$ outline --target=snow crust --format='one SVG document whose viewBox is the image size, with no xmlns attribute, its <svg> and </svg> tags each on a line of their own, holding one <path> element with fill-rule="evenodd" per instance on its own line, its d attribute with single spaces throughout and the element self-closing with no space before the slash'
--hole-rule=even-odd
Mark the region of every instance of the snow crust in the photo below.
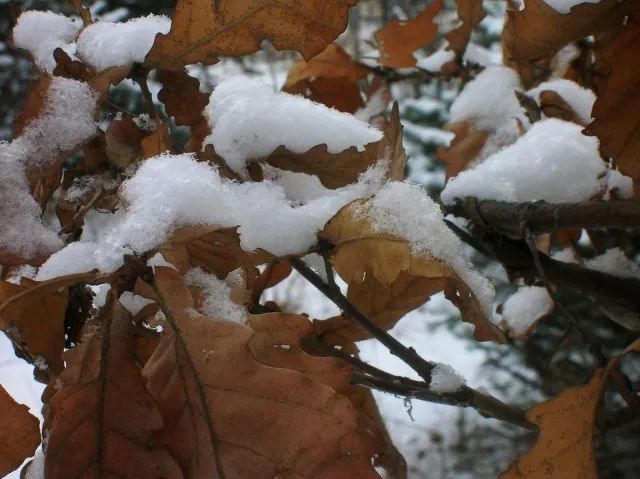
<svg viewBox="0 0 640 479">
<path fill-rule="evenodd" d="M 437 363 L 431 372 L 431 381 L 429 385 L 429 389 L 437 393 L 452 393 L 458 391 L 464 386 L 465 382 L 464 378 L 453 369 L 449 364 Z"/>
<path fill-rule="evenodd" d="M 21 14 L 13 30 L 13 38 L 15 46 L 30 51 L 36 65 L 40 70 L 52 73 L 56 65 L 53 55 L 55 48 L 61 48 L 72 56 L 75 52 L 75 39 L 83 25 L 80 19 L 76 17 L 69 17 L 49 11 L 27 11 Z"/>
<path fill-rule="evenodd" d="M 355 199 L 371 197 L 384 181 L 386 170 L 384 165 L 374 166 L 361 175 L 358 182 L 335 190 L 326 189 L 319 194 L 303 202 L 289 199 L 283 187 L 272 182 L 240 183 L 221 178 L 217 169 L 205 163 L 198 162 L 190 154 L 176 155 L 164 154 L 145 161 L 134 176 L 122 184 L 121 195 L 127 207 L 124 211 L 112 217 L 96 240 L 72 243 L 49 258 L 38 272 L 37 279 L 42 280 L 73 272 L 86 271 L 96 268 L 106 272 L 116 270 L 122 263 L 122 255 L 126 253 L 144 253 L 164 243 L 173 230 L 182 226 L 203 224 L 224 227 L 239 227 L 241 246 L 246 252 L 261 248 L 280 256 L 303 253 L 316 242 L 316 234 L 339 209 Z"/>
<path fill-rule="evenodd" d="M 559 13 L 564 14 L 568 14 L 573 7 L 580 4 L 585 3 L 599 3 L 600 0 L 543 0 L 548 6 L 555 10 Z M 526 0 L 525 2 L 525 9 L 526 7 Z"/>
<path fill-rule="evenodd" d="M 567 102 L 572 108 L 584 125 L 590 123 L 591 119 L 591 111 L 596 98 L 595 94 L 591 90 L 584 88 L 572 81 L 564 79 L 555 79 L 541 83 L 535 88 L 528 91 L 527 94 L 535 99 L 539 104 L 540 98 L 540 92 L 550 90 L 555 92 Z"/>
<path fill-rule="evenodd" d="M 20 136 L 10 143 L 0 142 L 0 166 L 2 173 L 0 180 L 0 221 L 5 227 L 0 230 L 0 248 L 27 258 L 59 249 L 63 244 L 54 232 L 43 225 L 40 219 L 41 211 L 39 206 L 30 194 L 26 174 L 27 169 L 45 168 L 58 159 L 60 153 L 74 148 L 94 135 L 97 129 L 93 117 L 98 95 L 87 84 L 61 77 L 52 77 L 42 108 L 38 116 L 27 125 Z"/>
<path fill-rule="evenodd" d="M 626 256 L 622 249 L 618 247 L 609 249 L 604 253 L 591 259 L 585 260 L 585 266 L 594 270 L 620 277 L 640 279 L 640 266 L 635 262 Z"/>
<path fill-rule="evenodd" d="M 122 305 L 128 312 L 134 316 L 149 304 L 154 303 L 154 301 L 139 295 L 133 293 L 129 291 L 125 291 L 120 295 L 119 301 Z"/>
<path fill-rule="evenodd" d="M 282 92 L 274 92 L 271 87 L 262 82 L 244 77 L 234 77 L 221 82 L 213 92 L 205 113 L 213 132 L 205 139 L 204 144 L 212 144 L 216 152 L 223 157 L 231 168 L 237 172 L 242 172 L 248 160 L 256 159 L 269 155 L 281 144 L 294 153 L 302 153 L 319 144 L 326 144 L 329 153 L 338 153 L 354 145 L 361 152 L 366 144 L 380 140 L 383 133 L 351 115 L 343 113 L 302 97 Z"/>
<path fill-rule="evenodd" d="M 194 268 L 187 272 L 185 279 L 188 285 L 199 288 L 203 294 L 203 298 L 201 310 L 203 314 L 210 316 L 215 316 L 221 319 L 232 321 L 240 324 L 244 324 L 247 318 L 247 312 L 244 307 L 233 302 L 230 297 L 231 293 L 230 285 L 226 282 L 218 279 L 215 275 L 207 273 L 199 268 Z"/>
<path fill-rule="evenodd" d="M 496 153 L 474 168 L 464 171 L 449 181 L 441 195 L 442 201 L 447 204 L 454 203 L 455 199 L 467 196 L 511 202 L 521 202 L 543 200 L 551 203 L 576 202 L 587 200 L 602 193 L 606 185 L 607 166 L 599 156 L 597 138 L 583 135 L 581 126 L 556 119 L 548 119 L 537 122 L 513 144 Z"/>
<path fill-rule="evenodd" d="M 520 288 L 505 301 L 502 310 L 502 317 L 507 327 L 514 336 L 520 336 L 526 333 L 539 319 L 553 310 L 554 304 L 545 287 L 531 286 L 525 286 Z"/>
<path fill-rule="evenodd" d="M 453 269 L 456 273 L 471 289 L 479 301 L 486 314 L 490 316 L 492 301 L 495 293 L 491 283 L 475 271 L 461 241 L 444 223 L 444 217 L 439 207 L 420 186 L 398 182 L 388 182 L 378 191 L 370 203 L 370 207 L 358 213 L 369 218 L 375 231 L 396 235 L 408 240 L 415 255 L 432 257 L 443 262 Z"/>
<path fill-rule="evenodd" d="M 161 15 L 149 15 L 145 17 L 134 18 L 126 22 L 117 22 L 99 21 L 85 28 L 77 39 L 77 54 L 82 59 L 97 70 L 103 70 L 110 67 L 128 64 L 134 62 L 142 62 L 152 46 L 156 35 L 160 33 L 164 34 L 168 33 L 171 27 L 171 22 L 168 17 Z"/>
</svg>

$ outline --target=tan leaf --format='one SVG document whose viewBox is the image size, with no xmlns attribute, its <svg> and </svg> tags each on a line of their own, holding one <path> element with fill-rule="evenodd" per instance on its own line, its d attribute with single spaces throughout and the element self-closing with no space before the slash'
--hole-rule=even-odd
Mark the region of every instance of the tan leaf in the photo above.
<svg viewBox="0 0 640 479">
<path fill-rule="evenodd" d="M 214 226 L 202 225 L 204 226 L 184 227 L 175 231 L 170 240 L 160 249 L 164 257 L 184 273 L 192 267 L 202 267 L 214 274 L 222 280 L 232 271 L 242 266 L 253 266 L 269 262 L 275 259 L 272 255 L 262 250 L 254 252 L 245 252 L 240 246 L 240 239 L 236 228 L 221 228 Z"/>
<path fill-rule="evenodd" d="M 560 96 L 557 92 L 550 90 L 545 90 L 540 92 L 540 107 L 545 116 L 550 117 L 557 118 L 578 124 L 583 124 L 583 122 L 568 102 Z"/>
<path fill-rule="evenodd" d="M 45 476 L 52 479 L 73 477 L 168 478 L 182 479 L 183 475 L 177 463 L 164 448 L 154 443 L 153 434 L 163 427 L 162 419 L 153 400 L 147 391 L 133 352 L 133 328 L 130 316 L 118 301 L 111 300 L 110 305 L 99 320 L 86 324 L 84 341 L 65 354 L 66 367 L 53 391 L 47 407 L 44 429 L 47 439 L 45 454 Z"/>
<path fill-rule="evenodd" d="M 83 21 L 84 26 L 89 26 L 92 22 L 90 10 L 83 4 L 82 0 L 67 0 L 68 3 L 73 7 L 75 11 L 80 17 Z"/>
<path fill-rule="evenodd" d="M 407 68 L 415 66 L 416 60 L 413 54 L 418 49 L 426 46 L 437 36 L 438 27 L 433 20 L 443 6 L 443 0 L 434 0 L 415 18 L 405 21 L 394 20 L 377 30 L 375 36 L 380 52 L 379 61 L 381 65 L 394 68 Z"/>
<path fill-rule="evenodd" d="M 266 366 L 255 359 L 248 345 L 254 334 L 251 328 L 215 318 L 189 314 L 194 302 L 180 274 L 173 269 L 160 267 L 156 269 L 155 286 L 171 331 L 165 338 L 144 369 L 148 387 L 160 405 L 166 425 L 161 438 L 181 464 L 187 478 L 222 477 L 237 479 L 252 477 L 331 478 L 379 478 L 371 464 L 371 459 L 378 451 L 377 439 L 362 425 L 365 418 L 357 412 L 348 399 L 338 394 L 331 388 L 303 374 L 287 368 Z"/>
<path fill-rule="evenodd" d="M 479 130 L 473 130 L 470 124 L 467 121 L 446 125 L 446 129 L 454 133 L 455 136 L 449 147 L 439 147 L 437 151 L 437 158 L 446 164 L 446 179 L 452 178 L 465 169 L 474 160 L 476 156 L 482 149 L 490 133 Z"/>
<path fill-rule="evenodd" d="M 155 131 L 143 138 L 140 144 L 144 158 L 150 158 L 171 150 L 171 139 L 169 130 L 166 124 L 160 120 L 156 120 L 156 127 Z"/>
<path fill-rule="evenodd" d="M 354 63 L 350 55 L 338 44 L 332 43 L 323 51 L 308 61 L 300 60 L 294 64 L 289 71 L 282 90 L 287 91 L 294 85 L 302 81 L 318 77 L 331 78 L 345 78 L 355 83 L 365 77 L 369 73 L 369 69 Z"/>
<path fill-rule="evenodd" d="M 303 80 L 288 87 L 285 91 L 292 94 L 303 96 L 313 101 L 344 112 L 353 113 L 363 106 L 363 101 L 359 85 L 346 77 L 316 77 Z"/>
<path fill-rule="evenodd" d="M 432 257 L 414 255 L 407 240 L 375 231 L 367 218 L 359 213 L 367 207 L 367 200 L 356 200 L 343 208 L 328 222 L 318 236 L 334 245 L 331 261 L 340 277 L 348 284 L 367 283 L 352 293 L 363 304 L 371 299 L 363 290 L 369 286 L 379 292 L 386 287 L 391 290 L 380 297 L 380 303 L 369 304 L 370 311 L 382 322 L 381 327 L 391 328 L 401 315 L 418 306 L 418 300 L 440 290 L 444 290 L 446 297 L 459 308 L 463 320 L 475 326 L 474 337 L 480 341 L 501 339 L 499 335 L 489 322 L 478 301 L 469 288 L 448 265 Z M 371 337 L 364 329 L 356 328 L 349 331 L 348 339 Z M 415 283 L 417 277 L 426 280 Z"/>
<path fill-rule="evenodd" d="M 142 150 L 141 143 L 146 134 L 135 124 L 131 117 L 126 116 L 112 120 L 105 134 L 105 141 L 106 143 L 105 152 L 109 162 L 121 168 L 125 168 L 133 162 L 142 157 Z"/>
<path fill-rule="evenodd" d="M 174 117 L 176 124 L 181 125 L 192 126 L 202 120 L 202 113 L 209 100 L 209 95 L 199 91 L 199 81 L 195 78 L 189 75 L 185 69 L 177 71 L 161 69 L 158 74 L 158 79 L 162 85 L 162 87 L 158 94 L 158 98 L 165 106 L 167 114 Z"/>
<path fill-rule="evenodd" d="M 456 28 L 447 33 L 445 37 L 449 44 L 449 48 L 455 52 L 459 59 L 464 53 L 474 28 L 481 22 L 485 15 L 481 0 L 456 0 L 458 16 L 462 23 Z"/>
<path fill-rule="evenodd" d="M 261 274 L 254 279 L 251 286 L 251 291 L 249 295 L 251 304 L 255 304 L 266 289 L 270 288 L 278 284 L 289 276 L 292 271 L 292 265 L 287 261 L 277 262 L 269 263 Z"/>
<path fill-rule="evenodd" d="M 18 468 L 25 459 L 33 455 L 40 442 L 39 420 L 30 414 L 28 407 L 15 401 L 1 385 L 0 387 L 0 476 L 4 476 Z"/>
<path fill-rule="evenodd" d="M 146 60 L 150 66 L 175 69 L 183 65 L 201 62 L 207 64 L 215 63 L 219 56 L 238 56 L 250 54 L 258 50 L 264 39 L 269 39 L 277 50 L 297 50 L 307 60 L 319 53 L 346 29 L 348 9 L 356 4 L 357 0 L 218 0 L 179 0 L 174 11 L 171 31 L 166 35 L 158 36 Z"/>
<path fill-rule="evenodd" d="M 390 122 L 386 126 L 382 139 L 377 142 L 367 144 L 363 151 L 359 152 L 354 146 L 339 153 L 333 154 L 328 153 L 326 144 L 318 145 L 303 153 L 299 154 L 292 153 L 281 146 L 263 160 L 274 167 L 290 171 L 307 173 L 318 176 L 323 185 L 329 188 L 337 188 L 356 182 L 360 174 L 384 158 L 389 162 L 390 174 L 392 178 L 404 178 L 404 169 L 406 161 L 406 155 L 402 146 L 402 127 L 400 123 L 397 105 L 393 111 Z"/>
<path fill-rule="evenodd" d="M 600 141 L 600 150 L 603 156 L 611 156 L 622 173 L 633 178 L 636 189 L 640 183 L 640 122 L 638 115 L 640 108 L 640 70 L 637 59 L 640 46 L 640 13 L 630 17 L 626 25 L 614 39 L 597 52 L 598 63 L 606 75 L 599 89 L 599 94 L 592 111 L 593 121 L 587 128 L 587 133 L 598 137 Z"/>
<path fill-rule="evenodd" d="M 542 403 L 529 410 L 526 415 L 527 419 L 540 428 L 539 438 L 533 448 L 513 463 L 507 471 L 500 475 L 500 479 L 537 479 L 542 477 L 550 479 L 598 479 L 598 473 L 593 448 L 595 419 L 608 378 L 622 355 L 614 357 L 606 367 L 597 370 L 589 383 L 583 386 L 567 389 L 558 396 Z M 636 340 L 622 354 L 640 351 L 640 340 Z"/>
</svg>

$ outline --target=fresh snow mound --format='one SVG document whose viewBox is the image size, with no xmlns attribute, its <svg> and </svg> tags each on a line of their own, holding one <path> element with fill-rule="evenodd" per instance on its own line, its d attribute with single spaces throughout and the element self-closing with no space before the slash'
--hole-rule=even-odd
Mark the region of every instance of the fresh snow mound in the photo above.
<svg viewBox="0 0 640 479">
<path fill-rule="evenodd" d="M 596 98 L 595 94 L 590 90 L 584 88 L 572 81 L 564 79 L 555 79 L 541 83 L 535 88 L 528 91 L 527 94 L 532 97 L 539 103 L 540 101 L 540 93 L 544 91 L 550 90 L 555 92 L 567 102 L 578 116 L 584 126 L 591 122 L 591 111 Z"/>
<path fill-rule="evenodd" d="M 205 140 L 203 144 L 212 144 L 216 152 L 223 157 L 231 168 L 237 172 L 242 172 L 247 161 L 267 156 L 282 144 L 292 153 L 302 153 L 319 144 L 326 144 L 330 153 L 337 153 L 354 146 L 361 152 L 366 144 L 380 140 L 383 133 L 352 116 L 330 108 L 302 97 L 281 92 L 274 92 L 271 87 L 259 81 L 243 77 L 235 77 L 224 81 L 216 87 L 205 110 L 212 132 Z"/>
<path fill-rule="evenodd" d="M 469 121 L 478 129 L 486 131 L 492 131 L 498 129 L 504 122 L 511 122 L 515 126 L 515 119 L 518 119 L 525 124 L 529 123 L 516 97 L 514 91 L 522 88 L 518 74 L 510 68 L 499 66 L 488 66 L 476 78 L 467 84 L 460 94 L 451 105 L 449 123 Z"/>
<path fill-rule="evenodd" d="M 111 223 L 94 242 L 84 241 L 72 243 L 52 256 L 40 269 L 37 279 L 42 280 L 73 272 L 88 271 L 94 268 L 107 272 L 117 269 L 121 265 L 123 253 L 144 253 L 164 243 L 175 229 L 182 226 L 207 224 L 222 227 L 239 227 L 241 247 L 247 252 L 262 248 L 278 256 L 303 253 L 316 242 L 316 234 L 337 211 L 351 201 L 372 196 L 384 181 L 386 170 L 383 165 L 374 166 L 361 175 L 358 182 L 335 190 L 327 190 L 302 203 L 288 198 L 282 186 L 269 182 L 239 183 L 222 178 L 217 169 L 204 162 L 198 162 L 190 154 L 176 155 L 164 154 L 144 161 L 136 173 L 121 186 L 121 195 L 127 207 L 125 212 L 113 215 Z"/>
<path fill-rule="evenodd" d="M 142 62 L 151 48 L 158 33 L 167 34 L 171 27 L 171 22 L 168 17 L 161 15 L 149 15 L 145 17 L 134 18 L 126 22 L 113 23 L 104 21 L 95 23 L 85 28 L 81 33 L 77 41 L 77 52 L 79 57 L 98 70 L 103 70 L 110 67 L 124 65 L 134 62 Z"/>
<path fill-rule="evenodd" d="M 439 72 L 443 65 L 455 59 L 455 53 L 451 50 L 444 49 L 437 50 L 437 51 L 426 57 L 422 58 L 417 61 L 417 66 L 421 68 L 430 72 Z"/>
<path fill-rule="evenodd" d="M 15 46 L 30 51 L 36 65 L 40 70 L 52 73 L 56 65 L 52 52 L 57 48 L 61 48 L 71 55 L 75 54 L 75 38 L 83 26 L 80 19 L 76 17 L 72 18 L 48 11 L 25 11 L 19 18 L 13 30 L 13 38 Z"/>
<path fill-rule="evenodd" d="M 247 318 L 247 312 L 244 307 L 233 302 L 230 297 L 231 293 L 230 285 L 226 282 L 218 279 L 215 275 L 207 273 L 199 268 L 194 268 L 187 272 L 185 279 L 188 285 L 197 287 L 202 291 L 203 297 L 201 312 L 208 316 L 214 316 L 218 318 L 235 322 L 240 324 L 244 324 Z M 233 280 L 230 274 L 229 280 Z"/>
<path fill-rule="evenodd" d="M 640 279 L 640 266 L 625 255 L 622 249 L 617 247 L 609 249 L 604 253 L 591 259 L 585 261 L 585 266 L 594 270 L 620 277 Z"/>
<path fill-rule="evenodd" d="M 530 286 L 526 286 L 520 288 L 505 301 L 502 308 L 502 314 L 503 320 L 507 327 L 514 336 L 520 336 L 524 334 L 540 319 L 553 310 L 554 304 L 552 299 L 544 287 Z"/>
<path fill-rule="evenodd" d="M 597 138 L 583 135 L 581 126 L 555 119 L 548 119 L 537 122 L 513 144 L 496 153 L 474 168 L 464 171 L 449 181 L 440 197 L 445 204 L 452 204 L 456 198 L 472 197 L 512 202 L 522 202 L 542 200 L 552 203 L 575 202 L 587 200 L 602 193 L 606 182 L 607 165 L 600 158 Z"/>
<path fill-rule="evenodd" d="M 494 291 L 490 282 L 475 271 L 460 240 L 445 224 L 443 215 L 439 207 L 420 186 L 397 182 L 389 182 L 384 185 L 371 200 L 369 208 L 361 213 L 370 218 L 372 226 L 375 231 L 396 235 L 406 239 L 410 243 L 413 254 L 432 257 L 443 262 L 453 269 L 460 278 L 471 288 L 484 310 L 485 314 L 490 315 Z"/>
<path fill-rule="evenodd" d="M 437 363 L 431 372 L 431 381 L 429 385 L 429 389 L 434 392 L 442 394 L 445 393 L 452 393 L 458 391 L 464 386 L 465 382 L 464 378 L 453 369 L 449 364 Z"/>
<path fill-rule="evenodd" d="M 543 0 L 548 6 L 555 10 L 559 13 L 564 14 L 568 14 L 573 7 L 580 4 L 585 3 L 599 3 L 600 0 Z M 525 1 L 525 9 L 526 7 L 526 0 Z"/>
</svg>

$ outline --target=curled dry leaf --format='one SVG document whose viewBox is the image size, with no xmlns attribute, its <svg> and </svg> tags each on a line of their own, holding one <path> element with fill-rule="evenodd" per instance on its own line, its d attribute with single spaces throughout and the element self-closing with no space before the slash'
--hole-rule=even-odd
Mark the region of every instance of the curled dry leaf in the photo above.
<svg viewBox="0 0 640 479">
<path fill-rule="evenodd" d="M 144 158 L 150 158 L 171 150 L 171 139 L 169 129 L 165 123 L 158 119 L 156 121 L 156 127 L 153 132 L 142 139 L 140 144 Z"/>
<path fill-rule="evenodd" d="M 139 128 L 130 116 L 123 116 L 113 120 L 110 124 L 105 134 L 105 153 L 110 163 L 120 168 L 125 168 L 129 165 L 142 157 L 142 150 L 141 143 L 146 133 Z"/>
<path fill-rule="evenodd" d="M 640 66 L 637 61 L 640 48 L 640 13 L 630 17 L 626 25 L 611 42 L 603 46 L 597 53 L 597 59 L 600 69 L 606 74 L 599 87 L 600 93 L 594 105 L 592 113 L 594 120 L 587 128 L 588 134 L 595 135 L 600 139 L 600 150 L 603 156 L 611 156 L 622 173 L 632 177 L 636 186 L 640 183 L 640 120 L 638 116 L 640 109 L 640 97 L 637 93 L 640 83 Z"/>
<path fill-rule="evenodd" d="M 374 33 L 380 52 L 379 63 L 384 66 L 394 68 L 408 68 L 416 65 L 416 59 L 413 54 L 418 49 L 426 46 L 436 37 L 438 30 L 437 24 L 433 20 L 442 8 L 443 0 L 434 0 L 415 18 L 405 21 L 393 20 Z"/>
<path fill-rule="evenodd" d="M 202 113 L 209 100 L 209 95 L 199 91 L 199 81 L 195 78 L 189 75 L 185 69 L 177 71 L 161 69 L 158 74 L 158 79 L 162 85 L 161 89 L 158 93 L 158 98 L 165 106 L 167 114 L 174 117 L 176 124 L 180 125 L 191 126 L 203 121 Z"/>
<path fill-rule="evenodd" d="M 388 161 L 390 179 L 403 179 L 407 157 L 402 146 L 402 127 L 399 117 L 398 108 L 395 104 L 390 120 L 387 124 L 382 138 L 377 142 L 367 144 L 363 151 L 358 151 L 356 147 L 351 147 L 339 153 L 333 154 L 328 153 L 326 144 L 318 145 L 303 153 L 299 154 L 292 153 L 282 146 L 278 147 L 275 151 L 263 160 L 272 166 L 285 170 L 316 175 L 325 187 L 332 188 L 338 188 L 356 182 L 360 174 L 381 160 Z"/>
<path fill-rule="evenodd" d="M 277 50 L 297 50 L 307 60 L 319 53 L 345 30 L 349 8 L 356 4 L 357 0 L 220 0 L 214 2 L 207 0 L 178 0 L 174 11 L 171 31 L 166 35 L 159 35 L 146 59 L 148 66 L 176 69 L 183 65 L 201 62 L 207 64 L 215 63 L 219 56 L 240 56 L 253 53 L 259 49 L 263 40 L 269 39 Z"/>
<path fill-rule="evenodd" d="M 378 478 L 370 460 L 379 450 L 378 440 L 363 424 L 363 418 L 347 399 L 328 386 L 292 369 L 268 366 L 255 359 L 250 346 L 254 333 L 252 328 L 216 318 L 190 314 L 193 300 L 180 274 L 171 268 L 157 267 L 154 286 L 170 330 L 144 369 L 148 388 L 159 403 L 166 426 L 159 438 L 179 461 L 187 478 L 220 477 L 231 479 L 252 477 L 341 478 L 345 477 Z"/>
<path fill-rule="evenodd" d="M 163 256 L 183 273 L 194 267 L 201 267 L 216 275 L 219 279 L 223 279 L 232 271 L 242 266 L 253 266 L 269 262 L 275 259 L 271 254 L 261 250 L 254 252 L 245 252 L 240 246 L 240 238 L 236 228 L 220 228 L 215 226 L 203 225 L 197 226 L 183 227 L 173 233 L 171 238 L 160 250 Z"/>
<path fill-rule="evenodd" d="M 26 458 L 31 457 L 40 443 L 39 422 L 37 418 L 30 414 L 27 406 L 17 403 L 0 385 L 0 476 L 4 476 L 18 468 Z"/>
<path fill-rule="evenodd" d="M 465 169 L 476 157 L 483 147 L 490 133 L 479 130 L 474 130 L 470 123 L 465 121 L 446 125 L 446 129 L 454 133 L 455 137 L 448 147 L 439 147 L 437 151 L 437 158 L 446 164 L 446 178 L 449 179 L 455 176 Z"/>
<path fill-rule="evenodd" d="M 539 438 L 533 448 L 513 463 L 507 471 L 500 475 L 500 479 L 537 479 L 543 477 L 551 479 L 598 479 L 598 473 L 593 448 L 595 420 L 605 386 L 621 357 L 625 354 L 640 351 L 640 340 L 636 340 L 619 356 L 614 357 L 606 367 L 597 370 L 589 383 L 583 386 L 567 389 L 558 396 L 542 403 L 529 410 L 526 415 L 527 419 L 540 428 Z"/>
<path fill-rule="evenodd" d="M 146 388 L 134 355 L 133 328 L 131 317 L 118 301 L 113 299 L 99 320 L 87 323 L 83 342 L 65 354 L 66 368 L 55 385 L 49 386 L 50 399 L 47 407 L 44 428 L 47 439 L 45 451 L 45 474 L 47 478 L 91 477 L 152 478 L 180 479 L 184 477 L 179 466 L 164 448 L 154 442 L 153 434 L 162 428 L 163 422 L 159 412 Z"/>
<path fill-rule="evenodd" d="M 342 279 L 349 285 L 351 299 L 356 302 L 356 306 L 366 310 L 373 315 L 370 319 L 379 321 L 379 326 L 389 329 L 406 313 L 417 307 L 433 293 L 444 290 L 446 297 L 460 309 L 463 320 L 475 326 L 474 337 L 481 341 L 498 339 L 497 333 L 484 314 L 478 301 L 469 288 L 448 265 L 432 257 L 414 255 L 407 240 L 388 234 L 375 231 L 368 219 L 358 213 L 368 206 L 366 200 L 356 200 L 343 208 L 330 220 L 318 236 L 334 245 L 331 262 Z M 348 325 L 342 318 L 317 323 L 319 331 L 335 344 L 367 338 L 371 335 L 359 326 Z M 380 294 L 373 302 L 372 290 Z"/>
<path fill-rule="evenodd" d="M 446 38 L 449 44 L 449 48 L 455 52 L 457 58 L 461 58 L 465 51 L 473 30 L 482 20 L 486 16 L 482 4 L 482 0 L 456 0 L 458 17 L 461 23 L 458 27 L 446 34 Z"/>
</svg>

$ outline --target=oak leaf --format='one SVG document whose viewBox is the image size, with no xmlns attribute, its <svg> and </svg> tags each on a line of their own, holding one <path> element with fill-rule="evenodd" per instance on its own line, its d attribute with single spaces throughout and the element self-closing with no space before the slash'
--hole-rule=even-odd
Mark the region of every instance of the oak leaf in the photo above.
<svg viewBox="0 0 640 479">
<path fill-rule="evenodd" d="M 452 178 L 468 167 L 482 149 L 490 133 L 479 130 L 474 130 L 468 122 L 465 121 L 446 125 L 445 128 L 456 135 L 448 147 L 439 147 L 437 151 L 437 156 L 438 160 L 446 164 L 446 179 Z"/>
<path fill-rule="evenodd" d="M 379 64 L 393 68 L 408 68 L 416 65 L 416 59 L 413 54 L 418 49 L 426 46 L 436 37 L 438 30 L 437 24 L 433 20 L 442 8 L 443 0 L 435 0 L 414 18 L 406 21 L 393 20 L 375 32 L 375 36 L 380 52 Z"/>
<path fill-rule="evenodd" d="M 18 468 L 24 460 L 32 455 L 40 443 L 39 422 L 37 418 L 30 414 L 27 406 L 17 403 L 1 385 L 0 388 L 0 476 L 4 476 Z"/>
<path fill-rule="evenodd" d="M 154 283 L 162 309 L 170 326 L 169 331 L 144 369 L 148 388 L 159 403 L 166 425 L 160 438 L 180 463 L 187 478 L 224 477 L 231 479 L 253 477 L 340 478 L 345 477 L 378 478 L 370 460 L 378 451 L 377 441 L 362 424 L 363 419 L 347 399 L 329 387 L 292 369 L 266 366 L 255 359 L 248 345 L 254 334 L 251 328 L 217 318 L 192 314 L 193 300 L 179 272 L 169 268 L 157 267 Z"/>
<path fill-rule="evenodd" d="M 418 301 L 440 290 L 444 290 L 445 296 L 459 308 L 463 320 L 475 326 L 474 337 L 481 341 L 500 339 L 500 336 L 489 322 L 478 300 L 469 288 L 448 265 L 432 257 L 412 254 L 410 243 L 405 239 L 389 234 L 375 231 L 368 219 L 359 213 L 367 207 L 367 200 L 356 200 L 343 208 L 328 222 L 318 236 L 334 245 L 331 257 L 331 262 L 340 276 L 348 285 L 362 284 L 352 292 L 361 307 L 369 309 L 385 329 L 391 328 L 402 315 L 418 306 Z M 369 333 L 360 327 L 345 326 L 344 321 L 337 320 L 324 326 L 321 321 L 318 326 L 325 335 L 330 328 L 335 329 L 333 337 L 336 342 L 359 340 L 370 337 Z M 364 288 L 373 288 L 381 294 L 379 302 L 367 303 L 372 299 Z M 415 283 L 420 278 L 426 280 Z M 382 294 L 384 288 L 390 290 Z"/>
<path fill-rule="evenodd" d="M 640 183 L 640 121 L 637 114 L 640 109 L 640 70 L 637 61 L 640 44 L 640 15 L 630 16 L 626 25 L 613 40 L 598 51 L 597 58 L 600 69 L 605 71 L 605 77 L 599 86 L 599 94 L 592 111 L 593 121 L 586 129 L 588 134 L 597 136 L 600 141 L 600 150 L 603 156 L 611 156 L 622 173 L 633 178 L 636 186 Z"/>
<path fill-rule="evenodd" d="M 158 74 L 158 79 L 162 86 L 158 94 L 158 98 L 165 106 L 167 114 L 174 117 L 176 124 L 181 125 L 190 126 L 194 125 L 203 120 L 202 113 L 209 100 L 209 95 L 199 91 L 199 81 L 195 78 L 189 75 L 185 69 L 177 71 L 161 69 Z"/>
<path fill-rule="evenodd" d="M 183 475 L 177 463 L 164 448 L 154 443 L 153 434 L 163 427 L 161 415 L 147 391 L 134 355 L 133 327 L 130 315 L 118 301 L 112 299 L 100 319 L 86 324 L 84 342 L 65 353 L 66 368 L 57 381 L 44 396 L 51 394 L 46 413 L 44 429 L 47 437 L 45 452 L 45 475 L 49 478 L 89 477 L 120 478 L 149 478 L 156 477 L 181 479 Z"/>
<path fill-rule="evenodd" d="M 354 113 L 363 106 L 363 101 L 361 92 L 358 84 L 350 80 L 346 77 L 316 77 L 314 78 L 300 81 L 283 90 L 289 93 L 303 96 L 315 102 L 320 103 L 343 112 Z"/>
<path fill-rule="evenodd" d="M 449 44 L 449 48 L 454 51 L 457 57 L 461 58 L 465 51 L 473 30 L 482 20 L 485 16 L 482 0 L 456 0 L 458 16 L 461 23 L 459 26 L 449 32 L 445 36 Z"/>
<path fill-rule="evenodd" d="M 169 129 L 165 123 L 158 119 L 157 118 L 155 130 L 150 134 L 146 136 L 141 140 L 140 145 L 142 152 L 144 158 L 150 158 L 161 154 L 171 150 L 171 139 Z"/>
<path fill-rule="evenodd" d="M 542 477 L 550 479 L 598 479 L 598 473 L 593 448 L 595 420 L 605 386 L 623 354 L 640 351 L 640 340 L 636 340 L 620 355 L 613 358 L 606 367 L 597 370 L 589 383 L 583 386 L 567 389 L 559 395 L 532 408 L 526 414 L 527 419 L 540 428 L 539 438 L 533 448 L 513 463 L 507 471 L 500 475 L 500 479 L 536 479 Z"/>
<path fill-rule="evenodd" d="M 219 56 L 240 56 L 253 53 L 259 49 L 263 40 L 269 39 L 277 50 L 297 50 L 307 60 L 319 53 L 346 29 L 348 9 L 356 4 L 358 0 L 215 0 L 178 0 L 174 11 L 171 31 L 166 35 L 158 35 L 145 61 L 149 66 L 175 69 L 183 65 L 201 62 L 207 64 L 216 63 Z"/>
</svg>

